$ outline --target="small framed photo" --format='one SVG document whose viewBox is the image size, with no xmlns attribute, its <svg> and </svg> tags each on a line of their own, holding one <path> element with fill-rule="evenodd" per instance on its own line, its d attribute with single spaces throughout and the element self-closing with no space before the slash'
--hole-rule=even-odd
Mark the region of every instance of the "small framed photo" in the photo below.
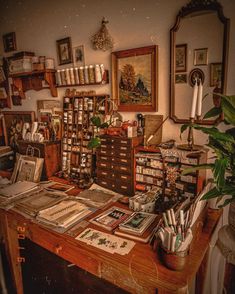
<svg viewBox="0 0 235 294">
<path fill-rule="evenodd" d="M 187 44 L 178 44 L 180 45 L 176 45 L 175 52 L 175 71 L 178 72 L 186 72 L 187 70 Z"/>
<path fill-rule="evenodd" d="M 84 49 L 84 45 L 79 45 L 81 46 L 77 46 L 73 48 L 73 56 L 74 66 L 78 67 L 86 65 L 85 64 L 85 60 Z"/>
<path fill-rule="evenodd" d="M 198 66 L 201 65 L 207 65 L 208 63 L 208 48 L 198 48 L 200 49 L 195 49 L 194 52 L 194 65 Z"/>
<path fill-rule="evenodd" d="M 220 82 L 221 82 L 222 70 L 222 63 L 211 63 L 210 66 L 210 86 L 212 87 L 217 85 L 219 81 Z"/>
<path fill-rule="evenodd" d="M 175 77 L 175 83 L 182 84 L 183 83 L 187 83 L 187 74 L 176 74 Z"/>
<path fill-rule="evenodd" d="M 3 36 L 3 40 L 4 50 L 5 52 L 9 52 L 17 50 L 16 43 L 16 36 L 15 32 L 11 32 L 11 33 L 4 34 Z"/>
<path fill-rule="evenodd" d="M 57 45 L 58 61 L 59 65 L 67 64 L 72 63 L 73 59 L 72 58 L 71 41 L 71 38 L 69 37 L 62 39 L 56 41 Z"/>
</svg>

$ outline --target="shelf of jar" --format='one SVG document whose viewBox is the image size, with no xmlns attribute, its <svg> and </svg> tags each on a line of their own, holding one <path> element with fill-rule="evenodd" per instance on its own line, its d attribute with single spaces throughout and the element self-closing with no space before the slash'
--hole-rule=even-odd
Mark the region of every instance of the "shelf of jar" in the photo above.
<svg viewBox="0 0 235 294">
<path fill-rule="evenodd" d="M 77 84 L 79 83 L 68 84 L 56 85 L 57 88 L 70 87 L 74 87 L 87 86 L 94 85 L 92 86 L 97 85 L 104 85 L 109 84 L 109 71 L 107 70 L 105 70 L 102 81 L 100 82 L 88 83 L 84 83 L 80 84 L 82 83 Z"/>
</svg>

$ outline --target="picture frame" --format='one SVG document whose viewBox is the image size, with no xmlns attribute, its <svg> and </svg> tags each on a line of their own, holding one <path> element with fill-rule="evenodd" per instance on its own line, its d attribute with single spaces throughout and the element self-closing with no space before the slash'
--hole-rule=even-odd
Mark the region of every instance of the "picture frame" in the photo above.
<svg viewBox="0 0 235 294">
<path fill-rule="evenodd" d="M 73 47 L 73 56 L 74 66 L 76 67 L 80 67 L 85 65 L 85 58 L 84 49 L 84 45 L 78 45 L 80 46 Z"/>
<path fill-rule="evenodd" d="M 114 52 L 112 52 L 112 93 L 114 101 L 116 101 L 118 107 L 118 111 L 123 111 L 134 112 L 138 111 L 149 112 L 153 112 L 157 110 L 158 99 L 157 94 L 157 90 L 158 78 L 157 73 L 158 61 L 157 54 L 159 48 L 155 45 L 150 46 L 125 50 Z"/>
<path fill-rule="evenodd" d="M 15 150 L 18 144 L 18 140 L 22 140 L 22 132 L 24 123 L 27 122 L 31 124 L 34 122 L 35 118 L 35 112 L 33 111 L 3 111 L 4 119 L 4 125 L 5 129 L 4 132 L 6 135 L 6 139 L 7 145 L 11 146 Z"/>
<path fill-rule="evenodd" d="M 178 84 L 183 84 L 187 83 L 187 74 L 182 74 L 184 73 L 180 74 L 176 74 L 175 77 L 175 83 Z"/>
<path fill-rule="evenodd" d="M 175 48 L 175 72 L 186 72 L 187 70 L 187 44 L 177 44 Z"/>
<path fill-rule="evenodd" d="M 15 32 L 11 32 L 3 35 L 3 40 L 4 50 L 5 52 L 9 52 L 17 50 L 16 41 L 16 36 Z"/>
<path fill-rule="evenodd" d="M 56 41 L 57 46 L 58 64 L 61 65 L 68 64 L 73 62 L 71 46 L 71 38 L 69 37 L 67 37 Z"/>
<path fill-rule="evenodd" d="M 211 63 L 210 66 L 210 85 L 211 87 L 215 87 L 218 83 L 219 82 L 221 82 L 222 74 L 222 63 Z"/>
<path fill-rule="evenodd" d="M 194 65 L 197 66 L 207 65 L 208 63 L 208 48 L 198 48 L 200 49 L 195 49 L 194 52 Z"/>
</svg>

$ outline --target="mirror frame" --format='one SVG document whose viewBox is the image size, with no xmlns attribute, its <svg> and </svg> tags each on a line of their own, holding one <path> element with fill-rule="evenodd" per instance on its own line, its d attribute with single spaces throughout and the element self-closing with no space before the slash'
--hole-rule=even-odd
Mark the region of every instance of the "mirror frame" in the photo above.
<svg viewBox="0 0 235 294">
<path fill-rule="evenodd" d="M 170 118 L 176 123 L 188 123 L 190 122 L 189 118 L 185 119 L 178 118 L 175 114 L 175 47 L 176 33 L 180 27 L 180 23 L 181 19 L 191 14 L 201 14 L 209 11 L 216 12 L 219 19 L 222 23 L 224 25 L 223 38 L 222 66 L 222 74 L 221 89 L 224 95 L 226 91 L 227 81 L 227 68 L 228 60 L 229 38 L 229 30 L 230 20 L 224 16 L 222 7 L 220 3 L 215 0 L 191 0 L 186 6 L 182 7 L 177 16 L 176 21 L 174 25 L 170 31 Z M 215 122 L 215 120 L 211 120 L 195 119 L 195 123 L 199 124 L 208 125 L 213 125 Z"/>
</svg>

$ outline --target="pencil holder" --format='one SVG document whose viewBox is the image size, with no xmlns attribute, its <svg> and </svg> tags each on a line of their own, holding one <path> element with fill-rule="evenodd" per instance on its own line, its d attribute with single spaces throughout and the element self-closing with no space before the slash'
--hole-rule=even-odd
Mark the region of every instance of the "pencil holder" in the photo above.
<svg viewBox="0 0 235 294">
<path fill-rule="evenodd" d="M 160 254 L 162 261 L 166 267 L 170 269 L 175 271 L 179 271 L 183 270 L 185 266 L 187 261 L 187 257 L 189 253 L 189 248 L 185 249 L 187 250 L 177 252 L 173 252 L 169 251 L 162 246 L 160 246 Z"/>
</svg>

